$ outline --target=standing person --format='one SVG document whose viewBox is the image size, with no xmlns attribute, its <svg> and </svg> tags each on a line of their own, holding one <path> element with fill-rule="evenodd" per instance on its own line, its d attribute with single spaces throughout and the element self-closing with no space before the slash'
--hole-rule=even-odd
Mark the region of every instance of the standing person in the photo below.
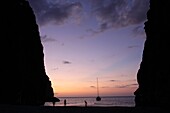
<svg viewBox="0 0 170 113">
<path fill-rule="evenodd" d="M 51 98 L 51 99 L 53 106 L 55 106 L 55 102 L 60 102 L 59 98 L 55 97 Z"/>
<path fill-rule="evenodd" d="M 87 101 L 85 99 L 84 103 L 85 101 L 85 107 L 87 107 Z"/>
<path fill-rule="evenodd" d="M 55 106 L 55 101 L 52 101 L 53 106 Z"/>
<path fill-rule="evenodd" d="M 66 106 L 66 98 L 64 101 L 64 106 Z"/>
</svg>

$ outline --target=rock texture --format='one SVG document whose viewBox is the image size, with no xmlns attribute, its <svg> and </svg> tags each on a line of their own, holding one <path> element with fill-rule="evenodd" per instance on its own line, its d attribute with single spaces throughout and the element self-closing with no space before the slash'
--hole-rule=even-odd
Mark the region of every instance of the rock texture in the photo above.
<svg viewBox="0 0 170 113">
<path fill-rule="evenodd" d="M 44 61 L 43 47 L 41 43 L 38 26 L 36 22 L 36 19 L 33 11 L 29 4 L 26 0 L 5 0 L 1 2 L 1 6 L 3 5 L 0 10 L 0 14 L 1 16 L 0 20 L 1 30 L 0 29 L 1 37 L 1 45 L 0 43 L 1 51 L 1 57 L 0 66 L 1 64 L 0 73 L 0 104 L 10 104 L 31 105 L 43 105 L 45 101 L 54 96 L 53 92 L 53 88 L 51 86 L 51 82 L 46 74 L 45 70 Z"/>
<path fill-rule="evenodd" d="M 150 106 L 165 107 L 169 105 L 170 99 L 170 56 L 169 52 L 170 48 L 170 30 L 169 32 L 170 26 L 170 1 L 168 0 L 150 0 L 150 8 L 148 12 L 147 13 L 147 19 L 148 19 L 145 23 L 145 27 L 144 27 L 146 34 L 146 39 L 143 52 L 143 56 L 142 61 L 140 65 L 140 69 L 138 70 L 137 77 L 138 82 L 139 86 L 138 89 L 134 92 L 135 96 L 136 106 Z"/>
</svg>

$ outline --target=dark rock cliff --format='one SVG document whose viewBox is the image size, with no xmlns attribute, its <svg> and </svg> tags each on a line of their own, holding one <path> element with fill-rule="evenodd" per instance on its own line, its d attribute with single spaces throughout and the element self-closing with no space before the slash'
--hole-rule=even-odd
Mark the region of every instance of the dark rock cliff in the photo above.
<svg viewBox="0 0 170 113">
<path fill-rule="evenodd" d="M 144 27 L 146 35 L 146 39 L 143 52 L 143 56 L 142 61 L 140 65 L 140 69 L 138 70 L 137 77 L 138 82 L 139 86 L 137 90 L 134 92 L 135 96 L 136 106 L 150 106 L 165 107 L 169 105 L 170 99 L 170 56 L 169 52 L 170 46 L 170 30 L 169 32 L 170 26 L 170 1 L 168 0 L 150 0 L 150 8 L 148 12 L 147 13 L 147 20 L 145 23 L 145 27 Z"/>
<path fill-rule="evenodd" d="M 0 19 L 1 31 L 0 29 L 1 37 L 1 45 L 0 43 L 1 51 L 1 59 L 0 65 L 1 63 L 0 74 L 0 104 L 11 104 L 32 105 L 43 105 L 45 101 L 54 96 L 53 92 L 53 88 L 51 86 L 51 82 L 46 74 L 45 70 L 44 61 L 43 47 L 41 43 L 38 26 L 36 20 L 34 13 L 28 2 L 24 0 L 5 0 L 1 2 L 1 6 L 3 5 L 0 10 Z"/>
</svg>

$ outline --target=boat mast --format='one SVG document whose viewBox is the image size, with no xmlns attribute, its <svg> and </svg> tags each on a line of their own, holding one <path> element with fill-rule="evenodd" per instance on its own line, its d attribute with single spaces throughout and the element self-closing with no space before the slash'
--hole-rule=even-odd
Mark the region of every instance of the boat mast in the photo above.
<svg viewBox="0 0 170 113">
<path fill-rule="evenodd" d="M 96 99 L 97 101 L 101 101 L 101 97 L 99 96 L 99 92 L 98 81 L 98 77 L 97 79 L 97 95 Z"/>
<path fill-rule="evenodd" d="M 97 79 L 97 96 L 99 96 L 99 92 L 98 83 L 98 77 Z"/>
</svg>

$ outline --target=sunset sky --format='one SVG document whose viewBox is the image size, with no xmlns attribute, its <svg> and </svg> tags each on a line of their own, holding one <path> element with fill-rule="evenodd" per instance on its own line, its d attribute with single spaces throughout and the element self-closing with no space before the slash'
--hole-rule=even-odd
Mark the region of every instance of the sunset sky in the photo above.
<svg viewBox="0 0 170 113">
<path fill-rule="evenodd" d="M 133 93 L 138 87 L 136 79 L 138 69 L 141 61 L 144 42 L 146 37 L 143 27 L 146 20 L 146 15 L 149 5 L 149 0 L 28 0 L 34 11 L 37 21 L 43 46 L 44 46 L 44 56 L 46 72 L 50 79 L 55 92 L 58 97 L 69 96 L 97 96 L 96 81 L 97 77 L 99 81 L 99 91 L 101 96 L 116 96 L 133 95 Z"/>
</svg>

